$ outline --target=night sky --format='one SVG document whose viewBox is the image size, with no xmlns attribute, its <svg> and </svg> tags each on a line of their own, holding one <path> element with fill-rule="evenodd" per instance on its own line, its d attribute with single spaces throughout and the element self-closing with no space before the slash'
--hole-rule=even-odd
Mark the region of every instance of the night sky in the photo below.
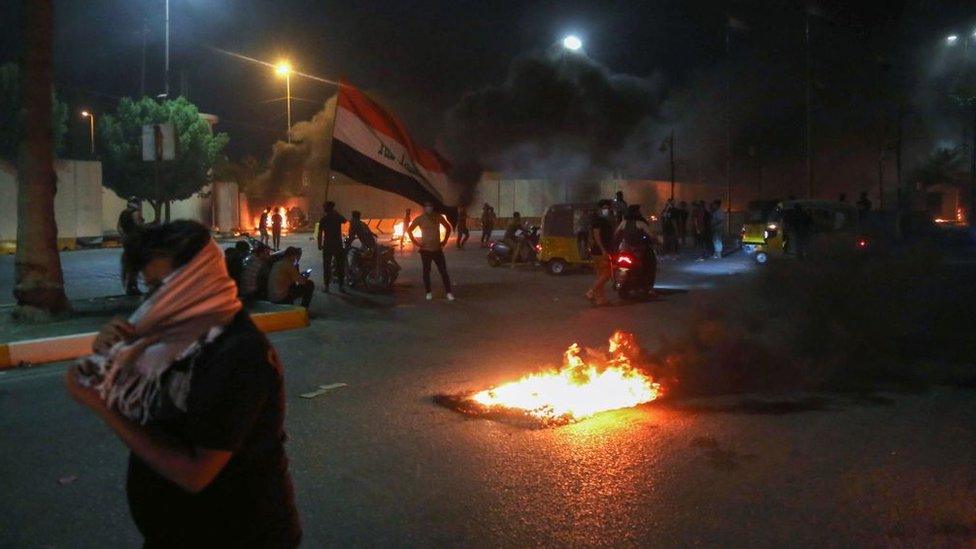
<svg viewBox="0 0 976 549">
<path fill-rule="evenodd" d="M 398 113 L 423 142 L 433 143 L 442 133 L 446 114 L 465 93 L 502 82 L 512 61 L 522 54 L 543 51 L 570 32 L 583 38 L 588 56 L 615 72 L 662 79 L 675 95 L 694 93 L 720 101 L 725 68 L 724 39 L 728 14 L 750 26 L 734 35 L 735 99 L 741 106 L 736 136 L 747 142 L 766 140 L 794 153 L 799 147 L 787 135 L 802 117 L 803 35 L 804 2 L 566 1 L 507 2 L 413 1 L 292 1 L 171 0 L 172 89 L 181 91 L 181 72 L 185 72 L 189 99 L 222 119 L 218 129 L 231 134 L 230 156 L 267 156 L 272 143 L 284 135 L 284 84 L 270 69 L 216 53 L 218 47 L 272 62 L 287 57 L 298 70 L 331 79 L 343 78 L 371 93 Z M 882 79 L 917 87 L 920 60 L 928 59 L 946 32 L 962 32 L 976 22 L 976 9 L 967 1 L 819 2 L 824 15 L 815 21 L 818 114 L 827 137 L 851 131 L 848 122 L 863 115 L 869 87 Z M 146 88 L 151 96 L 162 91 L 163 0 L 64 0 L 56 1 L 55 78 L 59 93 L 75 111 L 91 106 L 101 112 L 112 109 L 119 96 L 139 94 L 143 27 L 148 29 Z M 334 87 L 296 77 L 292 84 L 294 121 L 304 120 L 317 112 Z M 20 1 L 1 0 L 4 32 L 0 37 L 0 61 L 17 61 L 21 49 Z M 75 118 L 69 138 L 69 156 L 85 148 L 84 124 Z M 702 143 L 716 137 L 699 128 Z"/>
</svg>

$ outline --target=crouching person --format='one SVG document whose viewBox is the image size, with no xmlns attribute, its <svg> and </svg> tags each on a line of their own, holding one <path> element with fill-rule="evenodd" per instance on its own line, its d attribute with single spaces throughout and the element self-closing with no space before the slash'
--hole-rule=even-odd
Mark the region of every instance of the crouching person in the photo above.
<svg viewBox="0 0 976 549">
<path fill-rule="evenodd" d="M 300 299 L 303 307 L 308 308 L 314 293 L 314 283 L 309 279 L 301 275 L 298 270 L 298 264 L 302 253 L 300 248 L 290 247 L 285 250 L 283 257 L 272 266 L 268 280 L 268 297 L 271 302 L 282 304 L 291 304 Z"/>
<path fill-rule="evenodd" d="M 131 514 L 148 547 L 244 546 L 297 547 L 301 534 L 285 450 L 283 372 L 272 346 L 243 310 L 219 249 L 204 226 L 188 220 L 147 228 L 125 242 L 122 265 L 128 274 L 139 273 L 150 290 L 149 296 L 128 319 L 114 319 L 98 333 L 93 345 L 94 354 L 80 360 L 65 373 L 67 392 L 109 426 L 130 451 L 126 489 Z M 99 511 L 93 507 L 91 519 L 97 522 Z"/>
</svg>

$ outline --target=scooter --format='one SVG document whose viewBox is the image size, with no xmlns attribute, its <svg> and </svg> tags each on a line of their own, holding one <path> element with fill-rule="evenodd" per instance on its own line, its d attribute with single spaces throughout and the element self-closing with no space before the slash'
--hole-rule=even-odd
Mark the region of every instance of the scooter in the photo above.
<svg viewBox="0 0 976 549">
<path fill-rule="evenodd" d="M 631 250 L 621 251 L 612 256 L 612 271 L 614 286 L 620 298 L 625 300 L 640 299 L 646 298 L 654 293 L 654 285 L 656 280 L 657 260 L 653 247 L 647 245 L 646 252 L 639 250 Z"/>
<path fill-rule="evenodd" d="M 516 232 L 516 243 L 521 244 L 520 257 L 515 259 L 515 263 L 530 263 L 534 264 L 538 259 L 538 254 L 541 249 L 539 243 L 539 226 L 533 226 L 526 230 L 522 229 Z M 507 243 L 501 240 L 494 240 L 489 243 L 489 250 L 487 256 L 488 264 L 494 268 L 506 263 L 512 263 L 512 257 L 515 250 Z"/>
</svg>

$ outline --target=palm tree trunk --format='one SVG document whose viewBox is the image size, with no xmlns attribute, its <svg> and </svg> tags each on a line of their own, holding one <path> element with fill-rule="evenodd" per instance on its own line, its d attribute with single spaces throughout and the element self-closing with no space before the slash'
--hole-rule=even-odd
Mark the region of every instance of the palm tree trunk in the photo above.
<svg viewBox="0 0 976 549">
<path fill-rule="evenodd" d="M 57 246 L 57 227 L 55 219 L 54 204 L 56 189 L 56 176 L 53 165 L 52 82 L 53 0 L 32 0 L 26 2 L 26 50 L 23 86 L 23 99 L 26 112 L 24 141 L 20 144 L 20 160 L 18 173 L 17 238 L 14 296 L 18 302 L 19 316 L 27 318 L 41 312 L 56 314 L 66 312 L 70 307 L 65 294 L 63 276 Z"/>
</svg>

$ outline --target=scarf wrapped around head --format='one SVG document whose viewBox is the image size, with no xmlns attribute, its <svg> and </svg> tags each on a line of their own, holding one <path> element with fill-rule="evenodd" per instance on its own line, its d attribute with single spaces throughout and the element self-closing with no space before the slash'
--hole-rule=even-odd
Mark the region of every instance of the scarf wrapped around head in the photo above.
<svg viewBox="0 0 976 549">
<path fill-rule="evenodd" d="M 234 281 L 229 277 L 223 255 L 216 241 L 211 240 L 187 263 L 166 277 L 161 286 L 127 319 L 134 328 L 135 338 L 128 342 L 118 342 L 106 352 L 94 354 L 79 360 L 81 383 L 97 389 L 108 404 L 130 419 L 145 424 L 150 420 L 159 402 L 162 376 L 173 363 L 192 354 L 204 339 L 213 339 L 242 308 Z M 177 408 L 185 411 L 189 384 L 189 375 L 169 387 L 170 396 Z"/>
</svg>

